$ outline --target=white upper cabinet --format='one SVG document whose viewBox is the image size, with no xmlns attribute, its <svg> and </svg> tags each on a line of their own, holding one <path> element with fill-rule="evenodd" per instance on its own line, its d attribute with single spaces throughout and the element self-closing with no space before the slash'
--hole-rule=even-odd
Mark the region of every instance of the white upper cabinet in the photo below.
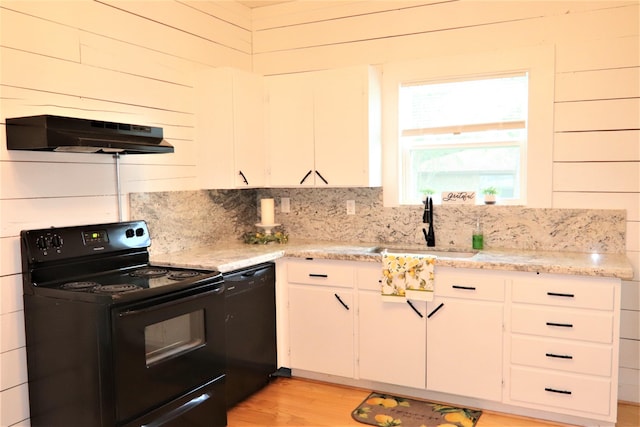
<svg viewBox="0 0 640 427">
<path fill-rule="evenodd" d="M 196 80 L 195 91 L 197 100 L 196 141 L 198 145 L 198 174 L 201 188 L 210 189 L 224 189 L 262 187 L 265 183 L 266 162 L 264 140 L 264 84 L 262 76 L 226 67 L 206 70 L 200 73 Z"/>
<path fill-rule="evenodd" d="M 269 153 L 269 167 L 267 185 L 274 187 L 308 186 L 333 187 L 381 186 L 380 106 L 379 71 L 374 67 L 359 66 L 347 68 L 269 77 L 265 78 L 267 95 L 267 145 Z"/>
<path fill-rule="evenodd" d="M 313 186 L 315 176 L 311 174 L 314 167 L 314 120 L 312 78 L 310 73 L 297 74 L 266 77 L 265 82 L 267 96 L 266 133 L 268 156 L 268 186 L 292 186 L 302 185 Z"/>
</svg>

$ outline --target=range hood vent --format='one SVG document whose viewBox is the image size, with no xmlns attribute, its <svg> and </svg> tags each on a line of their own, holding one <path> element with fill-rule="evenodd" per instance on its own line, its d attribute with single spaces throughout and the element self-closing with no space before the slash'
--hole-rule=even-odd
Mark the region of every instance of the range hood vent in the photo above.
<svg viewBox="0 0 640 427">
<path fill-rule="evenodd" d="M 110 122 L 48 115 L 35 116 L 6 119 L 7 149 L 14 150 L 77 152 L 81 153 L 134 154 L 173 153 L 175 148 L 163 139 L 163 129 L 158 127 Z"/>
</svg>

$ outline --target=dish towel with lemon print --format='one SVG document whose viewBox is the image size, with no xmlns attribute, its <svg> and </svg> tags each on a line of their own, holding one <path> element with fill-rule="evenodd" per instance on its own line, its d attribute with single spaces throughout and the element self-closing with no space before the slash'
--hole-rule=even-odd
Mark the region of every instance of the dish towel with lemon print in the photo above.
<svg viewBox="0 0 640 427">
<path fill-rule="evenodd" d="M 392 302 L 403 302 L 408 299 L 424 301 L 432 301 L 434 290 L 434 274 L 436 257 L 430 256 L 400 254 L 388 253 L 382 253 L 383 275 L 381 291 L 383 301 Z"/>
</svg>

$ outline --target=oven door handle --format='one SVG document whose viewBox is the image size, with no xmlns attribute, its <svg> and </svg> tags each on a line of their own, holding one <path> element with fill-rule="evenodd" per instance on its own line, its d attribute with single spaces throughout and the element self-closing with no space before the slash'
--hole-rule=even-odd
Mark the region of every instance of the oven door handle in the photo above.
<svg viewBox="0 0 640 427">
<path fill-rule="evenodd" d="M 147 313 L 163 309 L 180 304 L 185 303 L 211 295 L 218 295 L 224 293 L 226 287 L 223 285 L 207 291 L 194 294 L 187 297 L 181 297 L 177 299 L 170 300 L 164 303 L 156 304 L 145 302 L 145 305 L 151 304 L 140 309 L 134 309 L 123 311 L 118 313 L 118 318 L 123 318 L 129 316 Z"/>
<path fill-rule="evenodd" d="M 141 427 L 160 427 L 177 418 L 192 409 L 208 400 L 212 396 L 207 392 L 201 395 L 194 398 L 158 418 L 154 420 L 150 423 L 141 425 Z"/>
</svg>

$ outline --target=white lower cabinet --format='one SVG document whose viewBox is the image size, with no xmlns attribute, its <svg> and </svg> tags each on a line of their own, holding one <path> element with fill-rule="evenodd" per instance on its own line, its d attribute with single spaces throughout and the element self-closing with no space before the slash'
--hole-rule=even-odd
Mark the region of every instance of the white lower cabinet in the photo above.
<svg viewBox="0 0 640 427">
<path fill-rule="evenodd" d="M 505 279 L 499 275 L 466 269 L 436 268 L 435 281 L 435 299 L 427 307 L 428 312 L 427 327 L 426 388 L 430 390 L 495 401 L 502 401 L 503 341 L 503 320 Z"/>
<path fill-rule="evenodd" d="M 508 335 L 510 351 L 506 403 L 592 419 L 615 422 L 617 410 L 617 394 L 620 280 L 616 279 L 547 274 L 522 273 L 513 279 Z"/>
<path fill-rule="evenodd" d="M 354 377 L 355 356 L 354 345 L 354 329 L 355 315 L 353 283 L 354 277 L 354 269 L 349 263 L 327 262 L 300 259 L 287 262 L 288 297 L 289 353 L 291 368 L 350 378 Z"/>
<path fill-rule="evenodd" d="M 518 366 L 511 366 L 511 379 L 510 396 L 513 400 L 532 404 L 543 405 L 546 410 L 565 412 L 567 409 L 582 412 L 581 415 L 590 417 L 594 414 L 609 414 L 611 395 L 611 382 L 606 378 L 588 377 L 553 371 L 534 369 Z"/>
<path fill-rule="evenodd" d="M 382 301 L 380 294 L 381 267 L 375 264 L 371 266 L 363 266 L 357 270 L 358 302 L 358 360 L 359 378 L 369 380 L 421 389 L 425 389 L 426 313 L 426 303 L 422 301 L 409 301 L 411 305 L 405 301 L 399 303 Z"/>
<path fill-rule="evenodd" d="M 378 263 L 289 258 L 279 263 L 288 300 L 286 340 L 289 350 L 289 361 L 295 376 L 296 370 L 341 377 L 356 385 L 363 381 L 389 385 L 410 395 L 417 390 L 420 397 L 431 396 L 454 403 L 471 399 L 481 408 L 483 401 L 496 410 L 579 425 L 614 425 L 616 420 L 621 280 L 612 278 L 445 267 L 436 266 L 434 301 L 383 302 L 379 293 L 382 266 Z"/>
</svg>

